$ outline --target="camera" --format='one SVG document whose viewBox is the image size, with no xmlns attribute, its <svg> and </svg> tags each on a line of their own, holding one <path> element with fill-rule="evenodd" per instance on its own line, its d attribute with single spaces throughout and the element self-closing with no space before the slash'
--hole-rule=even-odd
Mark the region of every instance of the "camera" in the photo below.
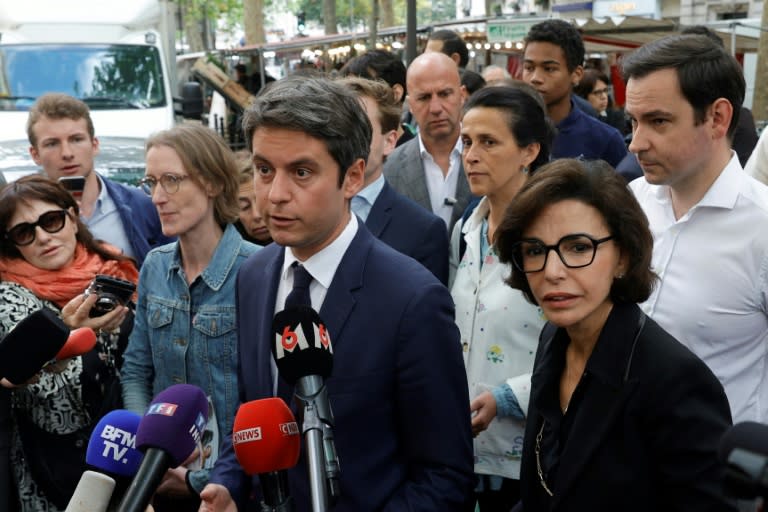
<svg viewBox="0 0 768 512">
<path fill-rule="evenodd" d="M 134 283 L 111 276 L 98 274 L 85 291 L 86 298 L 91 294 L 95 294 L 99 297 L 96 302 L 90 310 L 89 317 L 96 317 L 101 316 L 113 310 L 119 305 L 124 305 L 129 302 L 131 297 L 135 291 L 136 287 Z"/>
</svg>

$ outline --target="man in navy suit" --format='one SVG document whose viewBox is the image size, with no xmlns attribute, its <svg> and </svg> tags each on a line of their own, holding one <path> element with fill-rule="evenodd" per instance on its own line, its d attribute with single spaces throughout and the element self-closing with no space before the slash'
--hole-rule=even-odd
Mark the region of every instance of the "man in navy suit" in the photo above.
<svg viewBox="0 0 768 512">
<path fill-rule="evenodd" d="M 335 420 L 334 436 L 341 467 L 341 496 L 333 508 L 334 512 L 385 511 L 465 511 L 473 486 L 473 462 L 467 386 L 453 304 L 447 289 L 423 266 L 376 239 L 350 210 L 350 201 L 363 187 L 365 166 L 371 143 L 371 126 L 359 100 L 341 84 L 323 78 L 290 77 L 277 82 L 256 100 L 244 117 L 244 131 L 254 159 L 255 192 L 274 243 L 240 267 L 237 291 L 240 400 L 244 402 L 278 395 L 278 380 L 271 355 L 273 314 L 283 309 L 297 272 L 295 261 L 312 277 L 309 291 L 311 306 L 320 313 L 333 344 L 333 372 L 326 382 Z M 202 510 L 231 511 L 256 480 L 248 480 L 238 466 L 230 443 L 222 444 L 223 455 L 202 494 Z M 310 492 L 306 465 L 301 462 L 288 471 L 290 491 L 298 511 L 310 510 Z"/>
<path fill-rule="evenodd" d="M 419 261 L 447 286 L 449 242 L 444 222 L 438 217 L 394 190 L 386 181 L 382 173 L 384 160 L 394 149 L 397 138 L 397 130 L 400 114 L 400 107 L 396 102 L 392 90 L 384 83 L 356 77 L 349 77 L 342 80 L 343 84 L 352 90 L 361 100 L 372 126 L 372 140 L 364 177 L 364 187 L 351 201 L 351 209 L 366 225 L 372 234 L 398 251 Z"/>
</svg>

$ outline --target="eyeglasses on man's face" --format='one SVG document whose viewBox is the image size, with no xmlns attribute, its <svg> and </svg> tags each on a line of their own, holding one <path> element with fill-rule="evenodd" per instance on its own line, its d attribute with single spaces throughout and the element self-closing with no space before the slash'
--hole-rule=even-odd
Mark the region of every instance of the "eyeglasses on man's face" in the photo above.
<svg viewBox="0 0 768 512">
<path fill-rule="evenodd" d="M 610 91 L 607 87 L 602 89 L 597 89 L 590 92 L 590 94 L 597 96 L 606 95 L 608 95 Z"/>
<path fill-rule="evenodd" d="M 181 182 L 190 176 L 184 175 L 184 176 L 167 173 L 160 176 L 159 180 L 156 178 L 149 176 L 144 178 L 139 181 L 139 185 L 145 193 L 151 196 L 154 192 L 158 183 L 166 193 L 171 194 L 178 192 Z"/>
<path fill-rule="evenodd" d="M 514 266 L 519 270 L 525 273 L 539 272 L 545 268 L 550 251 L 555 251 L 564 265 L 569 268 L 579 268 L 588 266 L 593 262 L 599 245 L 614 238 L 612 236 L 596 239 L 589 235 L 581 233 L 565 235 L 555 245 L 547 245 L 537 239 L 528 239 L 515 243 L 512 248 Z"/>
<path fill-rule="evenodd" d="M 18 224 L 7 231 L 6 238 L 14 244 L 18 246 L 25 246 L 30 244 L 36 239 L 36 228 L 38 226 L 48 233 L 56 233 L 60 231 L 64 228 L 68 214 L 68 210 L 54 210 L 43 213 L 39 216 L 36 222 L 32 223 L 25 222 Z"/>
</svg>

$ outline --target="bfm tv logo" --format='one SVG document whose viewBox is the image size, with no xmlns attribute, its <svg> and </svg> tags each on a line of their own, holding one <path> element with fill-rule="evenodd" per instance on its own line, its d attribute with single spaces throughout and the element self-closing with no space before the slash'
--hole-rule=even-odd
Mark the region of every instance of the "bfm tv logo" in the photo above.
<svg viewBox="0 0 768 512">
<path fill-rule="evenodd" d="M 284 357 L 286 351 L 292 353 L 297 346 L 302 350 L 307 350 L 310 346 L 306 336 L 300 323 L 294 332 L 289 325 L 285 326 L 282 334 L 276 332 L 276 343 L 275 358 L 280 359 Z M 312 322 L 314 346 L 332 353 L 331 340 L 328 332 L 324 324 L 316 324 Z M 316 346 L 319 339 L 320 346 Z"/>
<path fill-rule="evenodd" d="M 102 457 L 107 458 L 127 464 L 129 460 L 125 456 L 131 448 L 135 450 L 135 446 L 136 434 L 108 424 L 106 424 L 99 437 L 103 439 L 104 447 L 102 453 Z"/>
</svg>

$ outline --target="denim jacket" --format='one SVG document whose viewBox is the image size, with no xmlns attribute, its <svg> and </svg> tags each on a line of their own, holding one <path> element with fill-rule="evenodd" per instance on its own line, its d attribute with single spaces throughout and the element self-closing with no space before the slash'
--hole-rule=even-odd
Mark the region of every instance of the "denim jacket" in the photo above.
<svg viewBox="0 0 768 512">
<path fill-rule="evenodd" d="M 237 334 L 235 322 L 235 285 L 237 272 L 241 264 L 260 247 L 243 240 L 233 225 L 228 224 L 209 264 L 200 276 L 188 287 L 181 262 L 178 241 L 155 249 L 147 255 L 140 273 L 135 324 L 125 353 L 122 371 L 123 398 L 126 408 L 143 414 L 154 396 L 171 385 L 185 383 L 199 386 L 212 400 L 220 439 L 231 429 L 238 404 L 237 365 Z M 189 474 L 189 484 L 199 492 L 207 481 L 207 471 L 196 471 Z"/>
</svg>

